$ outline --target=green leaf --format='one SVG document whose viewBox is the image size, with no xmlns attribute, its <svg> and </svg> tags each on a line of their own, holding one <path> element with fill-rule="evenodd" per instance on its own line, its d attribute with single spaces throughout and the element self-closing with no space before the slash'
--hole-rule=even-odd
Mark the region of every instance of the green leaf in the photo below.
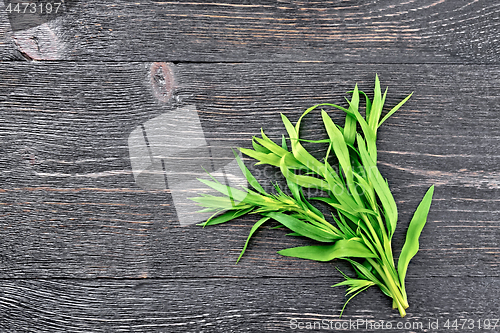
<svg viewBox="0 0 500 333">
<path fill-rule="evenodd" d="M 357 140 L 361 158 L 368 178 L 381 202 L 383 207 L 385 216 L 387 220 L 386 223 L 389 238 L 391 238 L 395 230 L 397 222 L 397 207 L 395 201 L 386 181 L 384 180 L 377 167 L 376 163 L 368 153 L 365 146 L 364 141 L 359 134 Z"/>
<path fill-rule="evenodd" d="M 355 238 L 352 238 L 347 240 L 343 239 L 337 241 L 331 245 L 325 245 L 305 246 L 285 249 L 277 252 L 281 255 L 313 260 L 320 261 L 330 261 L 334 259 L 351 257 L 372 258 L 376 257 L 364 244 Z"/>
<path fill-rule="evenodd" d="M 197 179 L 206 185 L 222 193 L 227 196 L 232 200 L 239 202 L 233 206 L 237 206 L 240 202 L 256 205 L 264 205 L 269 204 L 271 200 L 266 197 L 256 193 L 250 190 L 244 191 L 237 189 L 215 182 L 203 179 Z"/>
<path fill-rule="evenodd" d="M 335 234 L 331 231 L 327 231 L 316 226 L 307 223 L 289 215 L 284 214 L 279 212 L 271 212 L 267 213 L 264 213 L 264 215 L 274 219 L 280 223 L 284 225 L 291 230 L 305 237 L 307 237 L 317 241 L 324 242 L 331 242 L 341 238 L 340 236 Z"/>
<path fill-rule="evenodd" d="M 363 91 L 359 91 L 360 94 L 364 95 L 365 99 L 366 117 L 364 118 L 369 119 L 369 115 L 371 110 L 371 105 L 372 105 L 371 101 L 367 95 Z"/>
<path fill-rule="evenodd" d="M 369 127 L 373 130 L 375 134 L 377 129 L 383 105 L 381 94 L 380 82 L 378 76 L 376 74 L 373 102 L 368 120 Z"/>
<path fill-rule="evenodd" d="M 354 212 L 359 208 L 355 201 L 348 191 L 340 178 L 329 165 L 328 162 L 325 162 L 325 166 L 327 170 L 325 173 L 325 178 L 329 185 L 330 191 L 330 196 L 335 198 L 341 206 L 341 209 L 353 215 L 360 216 Z"/>
<path fill-rule="evenodd" d="M 349 145 L 353 145 L 356 137 L 356 124 L 357 126 L 356 117 L 346 114 L 344 130 L 343 134 L 345 142 Z M 358 110 L 359 104 L 359 93 L 358 88 L 356 83 L 351 100 L 349 104 L 349 111 L 354 114 L 354 108 Z"/>
<path fill-rule="evenodd" d="M 351 168 L 349 154 L 349 152 L 343 136 L 328 114 L 323 110 L 321 114 L 328 135 L 331 141 L 332 146 L 342 168 L 346 172 L 350 170 Z"/>
<path fill-rule="evenodd" d="M 410 261 L 418 251 L 419 247 L 419 237 L 424 226 L 427 220 L 428 213 L 430 208 L 434 191 L 434 184 L 428 190 L 416 210 L 411 221 L 407 231 L 406 240 L 398 260 L 398 273 L 400 278 L 400 282 L 404 291 L 404 282 L 408 265 Z"/>
<path fill-rule="evenodd" d="M 283 134 L 282 137 L 282 145 L 281 147 L 288 152 L 288 149 L 285 136 Z"/>
<path fill-rule="evenodd" d="M 342 216 L 343 215 L 339 213 L 339 218 L 336 218 L 332 213 L 332 216 L 334 219 L 338 227 L 346 237 L 347 239 L 356 237 L 356 235 L 347 222 Z"/>
<path fill-rule="evenodd" d="M 344 260 L 346 260 L 350 262 L 358 273 L 364 278 L 371 281 L 380 287 L 383 292 L 389 295 L 391 294 L 389 290 L 379 279 L 375 277 L 371 270 L 367 268 L 358 262 L 348 258 L 344 258 Z"/>
<path fill-rule="evenodd" d="M 371 286 L 376 285 L 372 282 L 367 280 L 347 278 L 346 280 L 340 283 L 334 285 L 331 287 L 343 286 L 345 285 L 350 287 L 347 290 L 346 296 L 352 293 L 354 293 L 345 303 L 341 311 L 340 316 L 341 317 L 346 307 L 350 300 L 359 294 L 367 289 Z"/>
<path fill-rule="evenodd" d="M 355 176 L 357 180 L 357 184 L 361 186 L 364 197 L 368 200 L 369 206 L 373 209 L 375 209 L 376 205 L 375 193 L 372 185 L 362 176 L 356 173 L 354 173 L 354 177 Z"/>
<path fill-rule="evenodd" d="M 216 217 L 207 220 L 206 222 L 198 224 L 198 225 L 203 226 L 215 225 L 224 223 L 244 215 L 248 213 L 254 209 L 254 207 L 250 207 L 250 208 L 238 210 L 234 210 L 228 211 Z"/>
<path fill-rule="evenodd" d="M 230 209 L 234 209 L 235 207 L 234 201 L 232 200 L 228 197 L 224 197 L 209 195 L 204 195 L 200 197 L 190 198 L 189 199 L 196 202 L 200 205 L 200 206 L 208 208 L 213 211 L 213 210 L 217 210 L 224 209 L 222 210 Z"/>
<path fill-rule="evenodd" d="M 262 152 L 244 148 L 239 148 L 240 151 L 244 154 L 259 161 L 259 162 L 255 164 L 267 164 L 275 166 L 279 166 L 280 157 L 276 155 L 273 153 L 267 153 L 267 154 Z"/>
<path fill-rule="evenodd" d="M 358 279 L 348 278 L 346 280 L 336 284 L 331 287 L 344 286 L 349 286 L 348 290 L 346 295 L 347 295 L 353 292 L 357 289 L 361 287 L 371 286 L 376 285 L 371 281 L 363 279 Z"/>
<path fill-rule="evenodd" d="M 289 135 L 291 141 L 292 151 L 294 158 L 307 168 L 313 171 L 319 175 L 322 175 L 324 171 L 324 165 L 315 158 L 301 145 L 299 141 L 298 134 L 295 128 L 284 114 L 282 114 L 282 120 Z"/>
<path fill-rule="evenodd" d="M 385 115 L 381 121 L 379 122 L 378 127 L 379 127 L 394 113 L 404 104 L 405 104 L 407 100 L 411 97 L 413 93 L 412 93 L 409 95 L 403 100 L 399 103 Z"/>
<path fill-rule="evenodd" d="M 299 205 L 304 209 L 306 209 L 306 206 L 303 201 L 300 194 L 300 186 L 293 182 L 291 179 L 287 178 L 286 177 L 287 185 L 294 198 Z"/>
<path fill-rule="evenodd" d="M 244 253 L 245 252 L 248 245 L 250 239 L 257 229 L 263 224 L 270 219 L 269 217 L 266 217 L 262 218 L 254 224 L 251 230 L 243 248 L 238 258 L 236 263 L 238 263 Z"/>
<path fill-rule="evenodd" d="M 322 103 L 313 106 L 307 109 L 301 116 L 297 122 L 295 126 L 295 130 L 297 134 L 298 132 L 299 134 L 301 122 L 304 117 L 310 112 L 314 110 L 319 107 L 324 106 L 328 106 L 336 108 L 341 110 L 345 112 L 347 112 L 347 109 L 337 105 L 329 103 Z"/>
<path fill-rule="evenodd" d="M 303 187 L 320 189 L 325 191 L 329 191 L 329 187 L 328 183 L 321 179 L 313 177 L 301 175 L 297 175 L 292 172 L 288 169 L 288 163 L 287 161 L 289 157 L 292 157 L 290 152 L 282 157 L 280 163 L 280 168 L 283 175 L 289 180 L 294 183 Z"/>
<path fill-rule="evenodd" d="M 329 116 L 325 111 L 322 111 L 322 118 L 336 156 L 339 161 L 340 165 L 344 172 L 346 179 L 348 188 L 357 204 L 362 207 L 363 205 L 360 198 L 357 192 L 356 187 L 353 180 L 353 176 L 349 154 L 349 151 L 342 134 L 335 125 Z"/>
<path fill-rule="evenodd" d="M 366 139 L 368 147 L 368 151 L 372 157 L 376 160 L 377 153 L 376 148 L 376 132 L 370 127 L 366 121 L 361 115 L 357 109 L 358 108 L 353 108 L 345 111 L 349 114 L 352 111 L 351 115 L 354 116 L 359 123 L 361 127 L 363 133 Z"/>
<path fill-rule="evenodd" d="M 276 155 L 280 156 L 280 157 L 287 153 L 288 151 L 279 146 L 268 138 L 263 131 L 262 129 L 261 131 L 262 139 L 255 137 L 255 140 L 261 145 L 272 152 Z"/>
<path fill-rule="evenodd" d="M 302 190 L 302 188 L 299 188 L 299 190 L 301 197 L 301 202 L 305 204 L 305 206 L 315 214 L 323 219 L 324 219 L 324 215 L 323 214 L 320 210 L 315 207 L 306 199 Z"/>
<path fill-rule="evenodd" d="M 255 135 L 252 139 L 252 145 L 255 151 L 266 154 L 270 153 L 271 151 L 264 147 L 258 144 L 255 139 L 256 139 Z"/>
<path fill-rule="evenodd" d="M 256 179 L 245 165 L 238 154 L 234 151 L 233 151 L 236 160 L 240 168 L 248 182 L 252 187 L 260 193 L 264 195 L 268 195 Z"/>
</svg>

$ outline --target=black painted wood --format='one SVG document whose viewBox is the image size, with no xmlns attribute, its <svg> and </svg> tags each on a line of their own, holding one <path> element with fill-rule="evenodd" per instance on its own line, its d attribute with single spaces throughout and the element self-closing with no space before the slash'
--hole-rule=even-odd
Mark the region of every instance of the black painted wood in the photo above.
<svg viewBox="0 0 500 333">
<path fill-rule="evenodd" d="M 395 310 L 391 312 L 389 300 L 375 289 L 370 289 L 350 302 L 343 316 L 339 318 L 340 309 L 345 299 L 340 288 L 330 288 L 332 282 L 340 282 L 340 277 L 332 278 L 251 278 L 189 279 L 157 280 L 149 279 L 127 280 L 10 280 L 2 282 L 0 304 L 0 328 L 7 332 L 37 332 L 41 331 L 60 332 L 272 332 L 310 332 L 306 325 L 324 328 L 313 331 L 379 332 L 387 330 L 389 323 L 393 325 L 390 331 L 407 332 L 451 332 L 445 325 L 447 320 L 460 322 L 474 320 L 475 329 L 455 330 L 462 332 L 499 332 L 499 328 L 484 330 L 478 328 L 485 318 L 497 318 L 500 295 L 496 278 L 460 278 L 408 279 L 410 286 L 407 290 L 414 296 L 409 299 L 411 311 L 402 320 Z"/>
<path fill-rule="evenodd" d="M 57 62 L 4 64 L 0 68 L 2 79 L 2 160 L 0 202 L 3 219 L 0 223 L 2 263 L 0 270 L 6 296 L 1 299 L 6 310 L 0 322 L 21 332 L 36 326 L 43 330 L 77 331 L 86 328 L 117 331 L 131 329 L 149 331 L 252 331 L 264 325 L 268 330 L 286 331 L 290 317 L 335 319 L 343 301 L 341 289 L 327 289 L 319 296 L 299 296 L 339 282 L 340 276 L 333 266 L 352 273 L 343 262 L 321 263 L 278 256 L 276 250 L 308 243 L 301 239 L 285 236 L 285 230 L 269 230 L 273 223 L 259 231 L 241 263 L 234 264 L 254 217 L 243 218 L 230 224 L 203 229 L 195 226 L 179 227 L 169 190 L 142 190 L 133 181 L 126 139 L 135 126 L 184 105 L 196 105 L 205 135 L 213 147 L 250 146 L 249 139 L 263 127 L 276 140 L 284 131 L 279 121 L 279 112 L 284 112 L 294 121 L 309 105 L 325 101 L 339 102 L 356 81 L 366 92 L 372 89 L 373 73 L 379 73 L 383 84 L 390 86 L 388 108 L 410 91 L 416 91 L 407 105 L 381 128 L 379 144 L 381 170 L 389 179 L 400 209 L 400 225 L 394 238 L 396 252 L 400 249 L 410 216 L 430 183 L 438 185 L 429 220 L 421 238 L 421 250 L 408 269 L 410 297 L 419 305 L 409 310 L 409 321 L 494 316 L 492 302 L 498 299 L 498 174 L 498 114 L 494 111 L 498 101 L 498 67 L 446 65 L 373 65 L 263 64 L 117 64 Z M 379 292 L 371 291 L 346 312 L 355 318 L 396 318 Z M 317 118 L 311 115 L 303 132 L 306 137 L 320 138 L 324 135 Z M 118 301 L 144 280 L 148 288 L 130 304 Z M 95 305 L 72 318 L 64 315 L 70 305 L 88 301 Z M 252 167 L 259 179 L 267 183 L 277 175 L 276 169 Z M 162 303 L 174 291 L 176 304 L 186 304 L 182 314 Z M 151 69 L 169 68 L 163 81 L 151 80 Z M 81 288 L 96 290 L 84 297 L 72 291 L 74 282 Z M 157 96 L 168 96 L 167 88 L 172 86 L 172 98 L 166 103 Z M 52 311 L 39 309 L 53 303 L 59 304 Z M 255 289 L 245 289 L 247 284 L 262 287 L 255 296 Z M 141 307 L 147 296 L 152 295 L 154 302 Z M 249 300 L 259 299 L 256 307 L 244 305 Z M 110 278 L 125 279 L 123 283 L 107 282 Z M 331 112 L 335 120 L 343 120 L 339 112 Z M 53 292 L 50 285 L 64 285 Z M 316 313 L 308 307 L 326 309 Z M 292 289 L 292 301 L 285 295 Z M 75 278 L 91 279 L 80 283 Z M 108 293 L 116 296 L 102 300 Z M 211 309 L 218 303 L 222 310 Z"/>
<path fill-rule="evenodd" d="M 380 320 L 424 326 L 392 331 L 417 332 L 448 332 L 445 320 L 475 319 L 475 326 L 458 332 L 500 332 L 500 325 L 490 330 L 479 329 L 477 320 L 499 319 L 499 159 L 500 155 L 498 37 L 499 7 L 494 1 L 353 1 L 293 2 L 236 1 L 230 2 L 75 1 L 56 19 L 27 30 L 13 32 L 4 9 L 0 8 L 0 332 L 215 332 L 312 331 L 291 329 L 290 320 L 320 324 L 321 319 L 339 325 L 351 320 L 369 320 L 372 326 L 342 330 L 348 332 L 381 332 Z M 393 241 L 397 257 L 410 217 L 428 186 L 436 184 L 435 198 L 420 243 L 421 250 L 409 266 L 407 282 L 410 305 L 407 318 L 401 320 L 381 291 L 372 288 L 350 302 L 342 319 L 337 318 L 345 300 L 343 288 L 329 288 L 342 279 L 335 266 L 349 274 L 354 274 L 344 262 L 321 263 L 278 256 L 276 250 L 310 243 L 306 240 L 286 236 L 286 230 L 271 230 L 272 222 L 257 232 L 241 262 L 234 264 L 256 217 L 251 215 L 217 227 L 180 226 L 170 189 L 141 189 L 134 180 L 127 139 L 132 131 L 149 120 L 187 106 L 195 106 L 205 138 L 217 163 L 227 160 L 229 148 L 251 146 L 250 138 L 264 128 L 271 138 L 278 140 L 284 132 L 279 113 L 283 112 L 295 122 L 306 107 L 322 102 L 340 103 L 355 83 L 370 93 L 377 72 L 384 86 L 389 85 L 388 108 L 414 90 L 412 99 L 380 129 L 379 137 L 379 166 L 394 193 L 401 218 Z M 277 169 L 257 167 L 246 159 L 246 163 L 268 189 L 272 180 L 281 180 Z M 317 114 L 307 117 L 303 135 L 311 139 L 325 136 Z M 324 146 L 307 145 L 319 157 Z M 330 113 L 337 122 L 344 118 L 334 110 Z M 427 326 L 439 320 L 438 330 Z"/>
<path fill-rule="evenodd" d="M 65 13 L 54 20 L 28 30 L 14 31 L 6 24 L 0 25 L 0 55 L 3 60 L 25 59 L 52 60 L 58 59 L 108 61 L 194 61 L 239 62 L 243 61 L 264 62 L 302 61 L 400 63 L 464 63 L 498 63 L 499 3 L 490 0 L 467 1 L 444 0 L 398 1 L 379 1 L 339 0 L 315 2 L 291 1 L 270 2 L 266 1 L 167 1 L 157 2 L 144 0 L 131 2 L 130 1 L 74 1 Z M 8 16 L 2 9 L 0 18 L 7 23 Z"/>
</svg>

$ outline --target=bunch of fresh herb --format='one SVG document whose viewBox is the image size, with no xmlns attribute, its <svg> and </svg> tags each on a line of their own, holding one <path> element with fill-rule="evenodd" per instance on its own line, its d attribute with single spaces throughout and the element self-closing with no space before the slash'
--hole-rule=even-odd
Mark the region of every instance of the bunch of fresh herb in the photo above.
<svg viewBox="0 0 500 333">
<path fill-rule="evenodd" d="M 288 136 L 288 142 L 284 135 L 280 146 L 261 133 L 261 138 L 253 137 L 253 150 L 240 148 L 241 152 L 257 160 L 259 164 L 266 164 L 279 167 L 286 180 L 290 195 L 282 191 L 279 186 L 275 185 L 276 193 L 267 193 L 235 153 L 236 159 L 251 188 L 236 189 L 222 184 L 216 180 L 211 181 L 199 179 L 206 185 L 224 194 L 224 196 L 205 195 L 191 199 L 215 214 L 201 226 L 220 224 L 249 213 L 256 213 L 263 216 L 252 228 L 238 260 L 243 254 L 253 233 L 266 221 L 273 219 L 292 231 L 289 235 L 307 237 L 323 244 L 285 249 L 277 252 L 282 255 L 321 261 L 330 261 L 334 259 L 343 259 L 350 262 L 358 276 L 354 279 L 342 273 L 346 280 L 334 286 L 348 286 L 347 295 L 352 295 L 347 301 L 371 286 L 378 286 L 384 294 L 392 298 L 393 308 L 397 308 L 401 316 L 405 316 L 408 302 L 405 286 L 405 276 L 410 259 L 417 253 L 419 246 L 418 239 L 426 221 L 431 203 L 434 187 L 430 187 L 417 209 L 410 223 L 405 242 L 396 267 L 394 262 L 391 241 L 396 227 L 398 215 L 395 201 L 387 183 L 377 168 L 377 153 L 376 140 L 378 128 L 410 98 L 411 94 L 393 108 L 381 119 L 387 89 L 382 96 L 378 77 L 376 77 L 373 101 L 355 86 L 347 108 L 327 103 L 316 105 L 306 110 L 294 126 L 285 115 L 281 114 Z M 314 141 L 328 143 L 326 154 L 322 161 L 315 158 L 302 146 L 299 134 L 302 119 L 306 114 L 322 106 L 336 108 L 346 113 L 344 128 L 336 125 L 324 110 L 320 112 L 329 139 Z M 331 221 L 327 220 L 321 211 L 309 202 L 320 201 L 332 207 Z M 307 198 L 303 188 L 324 190 L 324 196 Z M 360 96 L 365 98 L 365 118 L 359 112 Z M 329 156 L 333 152 L 339 165 L 330 165 Z"/>
</svg>

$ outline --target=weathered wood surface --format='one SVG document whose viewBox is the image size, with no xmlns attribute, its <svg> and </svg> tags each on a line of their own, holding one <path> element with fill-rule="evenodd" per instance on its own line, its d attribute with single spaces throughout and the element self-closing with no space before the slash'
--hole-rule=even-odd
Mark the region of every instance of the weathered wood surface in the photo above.
<svg viewBox="0 0 500 333">
<path fill-rule="evenodd" d="M 447 319 L 499 319 L 500 189 L 500 77 L 498 37 L 500 4 L 485 0 L 362 1 L 290 2 L 241 1 L 208 3 L 203 2 L 97 1 L 73 1 L 57 19 L 27 30 L 13 31 L 0 1 L 0 239 L 0 332 L 216 332 L 311 331 L 290 329 L 290 318 L 304 322 L 363 320 L 400 322 L 424 326 L 392 331 L 417 332 L 451 332 L 443 326 Z M 416 92 L 404 108 L 382 126 L 379 136 L 379 164 L 394 193 L 401 217 L 394 239 L 396 256 L 402 245 L 409 219 L 428 186 L 436 184 L 435 198 L 420 243 L 421 250 L 410 264 L 407 278 L 410 307 L 405 320 L 390 308 L 389 300 L 375 287 L 351 301 L 341 320 L 337 317 L 345 300 L 342 288 L 329 288 L 342 279 L 335 267 L 352 274 L 344 262 L 321 263 L 278 256 L 276 250 L 309 243 L 305 240 L 285 236 L 286 230 L 271 230 L 272 223 L 258 231 L 241 262 L 235 263 L 255 217 L 245 217 L 225 225 L 203 229 L 195 226 L 180 227 L 170 190 L 144 190 L 135 184 L 127 140 L 131 132 L 146 121 L 188 105 L 196 107 L 203 132 L 213 153 L 228 152 L 228 148 L 251 145 L 250 139 L 263 127 L 271 138 L 278 139 L 284 132 L 279 115 L 281 111 L 295 121 L 304 109 L 320 102 L 341 102 L 355 82 L 366 92 L 372 91 L 375 72 L 389 88 L 388 106 L 392 106 L 412 91 Z M 317 117 L 308 117 L 303 133 L 308 139 L 325 136 Z M 253 167 L 248 159 L 247 164 L 265 184 L 280 177 L 277 169 Z M 360 328 L 345 332 L 381 332 L 381 328 Z M 439 320 L 438 330 L 428 328 L 428 322 Z M 335 120 L 343 120 L 339 112 L 330 112 Z M 309 145 L 317 154 L 325 147 Z M 481 332 L 477 326 L 459 331 Z"/>
<path fill-rule="evenodd" d="M 307 330 L 291 329 L 291 320 L 304 323 L 328 325 L 328 332 L 336 331 L 335 325 L 347 325 L 350 321 L 366 320 L 371 327 L 360 322 L 360 329 L 341 329 L 337 331 L 360 332 L 383 332 L 374 325 L 384 321 L 393 325 L 392 332 L 451 332 L 443 326 L 448 319 L 474 320 L 497 317 L 500 295 L 496 278 L 432 278 L 408 279 L 411 306 L 413 310 L 403 320 L 394 312 L 379 310 L 390 307 L 390 302 L 376 290 L 367 290 L 365 295 L 352 300 L 344 316 L 339 320 L 338 308 L 345 300 L 340 288 L 331 288 L 332 281 L 339 282 L 340 277 L 332 278 L 267 278 L 263 279 L 247 278 L 196 279 L 90 280 L 13 280 L 3 281 L 0 287 L 1 330 L 8 332 L 91 332 L 298 332 L 311 332 Z M 457 330 L 461 332 L 499 332 L 499 329 L 479 330 L 476 323 L 476 330 Z M 439 330 L 428 329 L 429 323 L 439 321 Z M 406 329 L 396 329 L 398 323 L 409 325 Z"/>
<path fill-rule="evenodd" d="M 395 237 L 395 248 L 400 249 L 408 221 L 428 185 L 437 184 L 435 200 L 421 239 L 421 250 L 409 267 L 408 280 L 413 305 L 407 321 L 437 319 L 484 318 L 498 315 L 499 218 L 499 113 L 494 110 L 500 99 L 499 66 L 423 65 L 253 64 L 171 64 L 173 93 L 169 103 L 157 99 L 163 87 L 151 82 L 150 63 L 94 63 L 52 62 L 48 63 L 5 63 L 0 65 L 2 122 L 0 128 L 2 150 L 0 180 L 2 286 L 0 327 L 14 331 L 83 331 L 90 328 L 103 331 L 246 331 L 265 330 L 288 331 L 290 318 L 335 319 L 344 300 L 342 290 L 328 287 L 341 280 L 334 266 L 350 271 L 342 262 L 327 264 L 277 256 L 276 250 L 307 243 L 299 238 L 286 237 L 284 230 L 261 229 L 240 264 L 234 265 L 254 217 L 247 217 L 226 225 L 202 229 L 195 226 L 179 227 L 168 190 L 142 190 L 134 183 L 127 146 L 127 137 L 138 124 L 183 105 L 196 105 L 207 140 L 215 147 L 250 146 L 250 140 L 263 126 L 272 138 L 278 138 L 284 131 L 278 118 L 281 111 L 295 121 L 306 107 L 322 101 L 339 102 L 356 81 L 366 92 L 373 88 L 373 73 L 379 73 L 383 84 L 390 87 L 387 103 L 390 107 L 412 90 L 415 94 L 405 107 L 382 127 L 379 142 L 381 171 L 388 177 L 400 209 L 400 225 Z M 347 307 L 345 318 L 397 320 L 383 295 L 374 289 Z M 312 115 L 303 133 L 306 137 L 319 138 L 325 135 Z M 265 183 L 275 176 L 278 170 L 252 168 Z M 343 119 L 338 112 L 331 112 L 335 120 Z"/>
<path fill-rule="evenodd" d="M 500 5 L 496 1 L 484 0 L 471 1 L 439 0 L 400 1 L 396 0 L 382 1 L 340 0 L 314 2 L 292 1 L 220 1 L 211 3 L 204 1 L 100 1 L 76 1 L 65 13 L 54 20 L 28 30 L 14 31 L 5 23 L 0 23 L 0 59 L 74 60 L 117 61 L 196 61 L 237 62 L 248 61 L 263 62 L 303 61 L 399 63 L 464 63 L 498 63 L 500 50 L 498 41 Z M 0 13 L 1 21 L 7 22 L 7 13 L 2 9 Z"/>
</svg>

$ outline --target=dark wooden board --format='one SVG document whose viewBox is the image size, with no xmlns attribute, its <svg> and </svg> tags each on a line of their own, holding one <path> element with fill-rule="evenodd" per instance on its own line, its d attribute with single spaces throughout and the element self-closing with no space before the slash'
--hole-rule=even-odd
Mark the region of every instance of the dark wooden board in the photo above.
<svg viewBox="0 0 500 333">
<path fill-rule="evenodd" d="M 332 282 L 340 282 L 339 277 L 301 279 L 287 278 L 180 279 L 93 280 L 4 280 L 0 286 L 0 330 L 7 332 L 206 332 L 309 332 L 313 330 L 297 329 L 290 325 L 322 325 L 323 329 L 313 331 L 376 332 L 388 330 L 379 328 L 383 320 L 385 328 L 390 322 L 395 332 L 500 332 L 499 328 L 485 330 L 478 327 L 486 319 L 497 319 L 500 295 L 497 278 L 489 278 L 427 278 L 409 279 L 410 305 L 407 317 L 401 319 L 396 311 L 391 311 L 389 299 L 376 290 L 371 289 L 351 300 L 344 313 L 343 317 L 339 319 L 340 310 L 345 300 L 341 288 L 331 288 Z M 455 330 L 445 327 L 446 320 L 458 320 L 460 327 L 465 319 L 465 327 L 474 323 L 476 328 Z M 435 325 L 437 320 L 438 329 L 429 328 L 429 322 Z M 349 321 L 360 325 L 357 329 L 350 326 Z M 397 329 L 397 324 L 405 325 L 406 329 Z M 335 329 L 336 325 L 343 325 L 344 329 Z"/>
<path fill-rule="evenodd" d="M 389 181 L 399 205 L 401 222 L 394 238 L 395 249 L 401 248 L 406 228 L 413 212 L 428 186 L 436 184 L 436 193 L 428 223 L 421 238 L 421 251 L 410 266 L 409 277 L 416 278 L 481 276 L 498 278 L 499 248 L 499 114 L 496 110 L 500 97 L 499 66 L 421 65 L 246 64 L 171 64 L 172 99 L 166 102 L 157 99 L 168 95 L 168 85 L 151 84 L 149 63 L 94 63 L 48 62 L 44 63 L 5 63 L 0 66 L 1 88 L 0 105 L 2 118 L 0 133 L 2 150 L 0 178 L 0 230 L 2 262 L 0 276 L 4 278 L 110 278 L 279 277 L 309 277 L 338 275 L 332 265 L 281 257 L 275 251 L 308 242 L 285 236 L 285 231 L 265 228 L 257 234 L 243 260 L 236 266 L 235 261 L 255 217 L 248 217 L 227 225 L 203 229 L 195 226 L 179 227 L 168 190 L 143 190 L 136 185 L 131 170 L 127 139 L 132 130 L 146 121 L 184 105 L 196 105 L 205 136 L 213 147 L 250 147 L 250 139 L 263 127 L 276 140 L 284 131 L 278 114 L 282 111 L 295 121 L 306 107 L 321 102 L 342 103 L 343 96 L 356 82 L 368 93 L 373 87 L 374 73 L 380 73 L 382 84 L 390 87 L 387 103 L 389 108 L 411 91 L 415 94 L 405 107 L 384 124 L 379 133 L 380 168 Z M 316 116 L 307 117 L 304 137 L 319 138 L 324 135 Z M 269 183 L 278 170 L 253 168 L 263 182 Z M 335 120 L 343 120 L 340 112 L 331 112 Z"/>
<path fill-rule="evenodd" d="M 210 2 L 182 1 L 93 1 L 76 1 L 64 14 L 49 22 L 26 30 L 14 31 L 9 27 L 7 14 L 2 8 L 0 15 L 0 60 L 60 60 L 130 61 L 263 62 L 314 61 L 358 63 L 498 63 L 500 51 L 498 41 L 500 5 L 496 2 L 488 0 L 466 1 L 447 0 L 383 1 L 338 0 L 317 2 L 285 1 L 275 2 L 242 0 Z"/>
<path fill-rule="evenodd" d="M 452 0 L 390 1 L 333 0 L 320 2 L 235 0 L 212 2 L 180 1 L 66 1 L 65 10 L 52 20 L 23 30 L 11 24 L 4 8 L 0 7 L 0 269 L 0 332 L 225 332 L 302 331 L 290 328 L 290 319 L 313 323 L 332 320 L 337 324 L 352 320 L 391 321 L 424 326 L 409 328 L 404 332 L 448 332 L 446 321 L 475 319 L 475 327 L 457 331 L 480 332 L 477 320 L 499 319 L 500 135 L 499 120 L 500 84 L 499 49 L 500 4 L 489 0 L 461 1 Z M 218 164 L 229 159 L 229 148 L 252 145 L 250 139 L 263 127 L 271 138 L 278 140 L 284 132 L 279 113 L 283 112 L 295 122 L 306 107 L 321 102 L 341 103 L 356 81 L 367 92 L 372 89 L 375 72 L 390 89 L 387 103 L 390 107 L 414 90 L 414 97 L 381 128 L 378 141 L 380 170 L 388 179 L 398 204 L 400 220 L 394 239 L 395 255 L 399 253 L 411 215 L 428 186 L 437 184 L 429 220 L 421 236 L 419 254 L 411 261 L 407 279 L 410 307 L 407 318 L 401 320 L 380 291 L 372 288 L 350 302 L 342 321 L 337 317 L 345 299 L 342 288 L 329 288 L 342 279 L 335 266 L 349 274 L 354 274 L 344 262 L 321 263 L 278 256 L 276 250 L 310 243 L 306 240 L 286 236 L 286 230 L 271 230 L 273 222 L 259 230 L 241 262 L 234 264 L 256 217 L 251 216 L 217 227 L 180 226 L 173 197 L 176 189 L 143 189 L 135 183 L 127 139 L 133 130 L 151 120 L 190 105 L 196 108 L 204 135 Z M 268 189 L 270 180 L 280 180 L 278 169 L 254 167 L 249 159 L 246 163 Z M 302 135 L 311 139 L 325 136 L 317 114 L 308 118 Z M 380 328 L 363 327 L 345 332 L 381 332 Z M 307 145 L 319 157 L 324 146 Z M 332 117 L 339 122 L 344 117 L 334 110 Z M 439 329 L 429 329 L 428 324 L 438 320 Z M 486 332 L 500 332 L 500 326 Z"/>
</svg>

